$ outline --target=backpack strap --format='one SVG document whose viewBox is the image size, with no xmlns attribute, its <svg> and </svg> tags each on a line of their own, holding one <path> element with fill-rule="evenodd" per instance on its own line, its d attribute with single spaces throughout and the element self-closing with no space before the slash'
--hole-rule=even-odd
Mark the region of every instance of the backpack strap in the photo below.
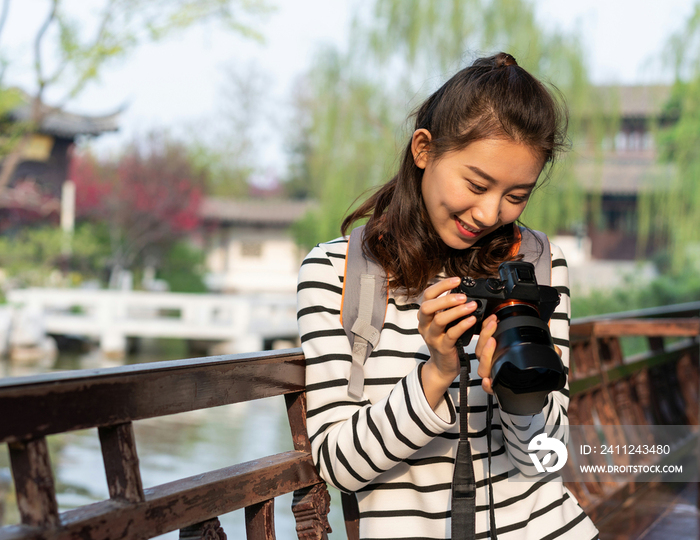
<svg viewBox="0 0 700 540">
<path fill-rule="evenodd" d="M 352 364 L 348 384 L 348 395 L 356 399 L 361 399 L 364 386 L 364 363 L 378 343 L 385 316 L 388 297 L 387 279 L 383 268 L 373 259 L 366 256 L 363 250 L 364 236 L 364 226 L 353 229 L 348 242 L 341 308 L 341 322 L 352 347 Z"/>
</svg>

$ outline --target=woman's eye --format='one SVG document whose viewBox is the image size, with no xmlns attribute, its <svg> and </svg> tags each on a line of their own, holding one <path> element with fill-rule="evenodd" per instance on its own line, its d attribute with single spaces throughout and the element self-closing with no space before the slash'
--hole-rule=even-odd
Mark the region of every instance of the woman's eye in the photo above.
<svg viewBox="0 0 700 540">
<path fill-rule="evenodd" d="M 470 187 L 474 192 L 478 193 L 482 193 L 486 191 L 486 188 L 477 184 L 473 183 L 474 182 L 469 182 Z"/>
<path fill-rule="evenodd" d="M 510 194 L 509 197 L 512 203 L 519 204 L 525 202 L 529 199 L 530 194 L 520 195 L 516 195 Z"/>
</svg>

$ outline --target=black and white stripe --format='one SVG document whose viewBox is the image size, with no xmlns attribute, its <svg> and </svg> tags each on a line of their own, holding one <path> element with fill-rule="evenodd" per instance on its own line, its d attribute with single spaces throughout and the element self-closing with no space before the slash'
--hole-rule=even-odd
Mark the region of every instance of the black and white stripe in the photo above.
<svg viewBox="0 0 700 540">
<path fill-rule="evenodd" d="M 454 382 L 445 398 L 433 412 L 424 396 L 420 380 L 420 367 L 430 354 L 417 329 L 418 300 L 391 293 L 379 343 L 366 362 L 364 393 L 361 400 L 351 399 L 346 392 L 351 363 L 350 345 L 339 318 L 347 241 L 339 239 L 314 248 L 300 268 L 298 288 L 298 321 L 302 345 L 307 361 L 308 426 L 313 454 L 322 477 L 341 490 L 357 492 L 360 507 L 361 539 L 449 539 L 451 482 L 458 432 L 458 384 Z M 596 529 L 560 481 L 513 482 L 508 474 L 532 475 L 534 467 L 523 446 L 525 437 L 546 425 L 567 426 L 568 386 L 560 392 L 552 393 L 543 412 L 530 418 L 507 415 L 494 406 L 491 455 L 497 531 L 500 540 L 531 539 L 587 539 L 596 537 Z M 489 537 L 486 426 L 486 396 L 478 379 L 469 381 L 469 434 L 477 479 L 477 538 Z M 550 323 L 553 340 L 562 349 L 562 361 L 568 367 L 570 321 L 568 268 L 559 248 L 552 246 L 552 284 L 561 294 L 561 301 Z M 472 373 L 476 373 L 477 359 L 473 358 Z M 473 353 L 476 337 L 470 346 Z"/>
</svg>

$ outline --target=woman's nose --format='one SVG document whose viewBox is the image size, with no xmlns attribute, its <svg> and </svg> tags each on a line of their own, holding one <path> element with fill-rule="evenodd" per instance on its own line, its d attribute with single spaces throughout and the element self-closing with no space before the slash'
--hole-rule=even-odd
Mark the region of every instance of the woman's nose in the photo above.
<svg viewBox="0 0 700 540">
<path fill-rule="evenodd" d="M 472 211 L 472 217 L 475 221 L 475 225 L 481 228 L 488 228 L 498 223 L 500 212 L 500 199 L 485 197 L 480 202 Z"/>
</svg>

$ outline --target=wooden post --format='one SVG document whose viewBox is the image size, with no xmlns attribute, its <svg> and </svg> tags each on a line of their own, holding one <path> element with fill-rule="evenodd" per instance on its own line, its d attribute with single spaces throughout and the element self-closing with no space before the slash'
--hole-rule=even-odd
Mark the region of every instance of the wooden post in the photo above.
<svg viewBox="0 0 700 540">
<path fill-rule="evenodd" d="M 17 497 L 17 502 L 23 525 L 46 527 L 58 525 L 59 519 L 54 482 L 46 439 L 42 437 L 31 441 L 10 443 L 9 450 Z"/>
<path fill-rule="evenodd" d="M 300 451 L 311 452 L 311 446 L 308 435 L 306 420 L 306 396 L 304 392 L 285 394 L 285 400 L 287 409 L 287 413 L 293 441 L 294 449 Z"/>
<path fill-rule="evenodd" d="M 110 426 L 105 426 L 98 429 L 110 498 L 132 502 L 141 502 L 145 500 L 141 478 L 132 422 Z"/>
<path fill-rule="evenodd" d="M 341 492 L 341 500 L 343 509 L 347 538 L 349 540 L 360 540 L 359 533 L 359 508 L 356 495 L 353 493 L 350 494 Z"/>
<path fill-rule="evenodd" d="M 299 540 L 327 540 L 327 533 L 332 532 L 327 519 L 327 515 L 330 509 L 330 496 L 327 491 L 325 483 L 314 485 L 294 492 L 292 507 L 296 522 L 296 527 L 297 535 Z"/>
<path fill-rule="evenodd" d="M 274 513 L 274 498 L 245 508 L 246 532 L 247 540 L 275 540 Z"/>
<path fill-rule="evenodd" d="M 218 518 L 215 518 L 180 529 L 179 536 L 179 540 L 227 540 L 227 537 L 221 526 Z"/>
<path fill-rule="evenodd" d="M 296 528 L 299 540 L 325 540 L 331 529 L 327 519 L 327 515 L 330 509 L 330 496 L 324 483 L 295 491 L 292 506 L 293 513 L 297 524 Z M 308 437 L 306 421 L 306 397 L 305 392 L 290 394 L 285 394 L 288 417 L 295 449 L 311 453 L 311 445 Z M 346 511 L 346 505 L 343 504 L 348 539 L 353 540 L 359 537 L 359 514 L 351 518 Z"/>
<path fill-rule="evenodd" d="M 648 336 L 647 339 L 651 352 L 663 352 L 665 348 L 665 344 L 663 336 Z"/>
</svg>

